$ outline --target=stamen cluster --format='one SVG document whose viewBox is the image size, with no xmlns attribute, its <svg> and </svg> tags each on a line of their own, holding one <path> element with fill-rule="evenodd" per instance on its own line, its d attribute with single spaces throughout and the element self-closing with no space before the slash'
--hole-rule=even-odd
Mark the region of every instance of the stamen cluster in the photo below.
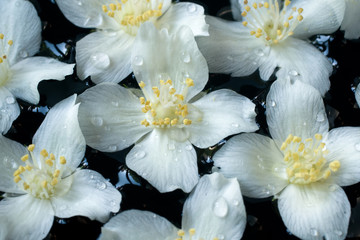
<svg viewBox="0 0 360 240">
<path fill-rule="evenodd" d="M 9 68 L 9 64 L 7 60 L 7 57 L 9 53 L 10 49 L 10 48 L 13 44 L 13 42 L 12 40 L 8 40 L 5 44 L 4 38 L 5 38 L 4 34 L 0 33 L 0 86 L 6 81 L 8 74 Z"/>
</svg>

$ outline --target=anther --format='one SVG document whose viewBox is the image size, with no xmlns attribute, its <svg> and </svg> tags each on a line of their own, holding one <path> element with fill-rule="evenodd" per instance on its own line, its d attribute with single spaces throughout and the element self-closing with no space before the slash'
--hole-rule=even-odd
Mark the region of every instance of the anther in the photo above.
<svg viewBox="0 0 360 240">
<path fill-rule="evenodd" d="M 42 149 L 40 153 L 43 157 L 47 157 L 48 156 L 48 152 L 44 149 L 43 150 Z"/>
<path fill-rule="evenodd" d="M 187 86 L 190 87 L 190 86 L 194 86 L 194 83 L 192 79 L 190 78 L 186 78 L 186 82 L 185 80 Z"/>
<path fill-rule="evenodd" d="M 31 152 L 34 150 L 35 146 L 36 145 L 32 144 L 30 145 L 29 145 L 27 149 Z"/>
<path fill-rule="evenodd" d="M 66 164 L 66 160 L 64 156 L 61 156 L 60 159 L 60 164 L 64 164 L 62 165 Z"/>
<path fill-rule="evenodd" d="M 140 87 L 143 88 L 145 87 L 145 84 L 142 80 L 139 84 Z"/>
<path fill-rule="evenodd" d="M 178 229 L 177 235 L 181 237 L 185 235 L 185 233 L 181 228 L 179 231 Z"/>
<path fill-rule="evenodd" d="M 27 154 L 23 156 L 22 155 L 21 159 L 23 162 L 27 161 L 29 159 L 29 155 Z"/>
</svg>

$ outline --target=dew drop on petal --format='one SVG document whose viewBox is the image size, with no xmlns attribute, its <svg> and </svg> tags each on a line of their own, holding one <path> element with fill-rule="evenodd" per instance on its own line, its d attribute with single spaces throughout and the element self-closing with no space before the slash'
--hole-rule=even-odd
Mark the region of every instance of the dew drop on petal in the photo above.
<svg viewBox="0 0 360 240">
<path fill-rule="evenodd" d="M 11 96 L 8 96 L 8 98 L 7 96 L 5 100 L 7 104 L 14 104 L 15 102 L 15 98 Z"/>
<path fill-rule="evenodd" d="M 174 143 L 169 143 L 168 145 L 168 149 L 172 151 L 173 149 L 174 151 L 176 147 L 175 147 Z"/>
<path fill-rule="evenodd" d="M 233 204 L 234 206 L 238 206 L 239 205 L 239 201 L 235 199 L 234 201 L 233 199 Z"/>
<path fill-rule="evenodd" d="M 82 0 L 78 0 L 77 3 L 79 6 L 82 6 L 83 4 Z"/>
<path fill-rule="evenodd" d="M 270 100 L 269 104 L 271 107 L 275 107 L 276 106 L 276 102 L 274 100 Z"/>
<path fill-rule="evenodd" d="M 330 192 L 331 191 L 335 191 L 337 188 L 338 187 L 334 184 L 331 184 L 329 187 Z"/>
<path fill-rule="evenodd" d="M 119 102 L 113 101 L 112 100 L 111 104 L 116 107 L 120 106 L 119 105 Z"/>
<path fill-rule="evenodd" d="M 260 48 L 255 50 L 255 54 L 261 57 L 265 55 L 264 50 Z"/>
<path fill-rule="evenodd" d="M 143 57 L 139 56 L 135 56 L 133 60 L 133 64 L 136 66 L 142 66 L 144 62 Z"/>
<path fill-rule="evenodd" d="M 134 156 L 135 158 L 140 159 L 145 157 L 146 153 L 143 151 L 139 151 L 135 153 Z"/>
<path fill-rule="evenodd" d="M 99 190 L 103 190 L 107 188 L 107 184 L 104 182 L 99 180 L 98 182 L 97 180 L 96 186 Z"/>
<path fill-rule="evenodd" d="M 174 159 L 175 162 L 178 162 L 178 158 L 176 156 Z"/>
<path fill-rule="evenodd" d="M 226 200 L 224 198 L 220 197 L 213 203 L 212 209 L 214 213 L 217 217 L 225 217 L 227 215 L 228 211 L 228 206 Z"/>
<path fill-rule="evenodd" d="M 191 151 L 193 148 L 191 144 L 187 144 L 185 147 L 186 150 Z"/>
<path fill-rule="evenodd" d="M 316 121 L 321 122 L 323 122 L 325 120 L 325 116 L 324 113 L 320 112 L 319 112 L 316 117 Z"/>
<path fill-rule="evenodd" d="M 105 69 L 109 67 L 110 65 L 110 59 L 108 55 L 104 53 L 95 53 L 97 54 L 93 54 L 90 58 L 94 66 L 99 69 Z"/>
<path fill-rule="evenodd" d="M 188 4 L 187 9 L 187 10 L 189 13 L 193 13 L 196 12 L 197 8 L 198 7 L 194 4 Z"/>
<path fill-rule="evenodd" d="M 90 175 L 90 179 L 94 179 L 94 175 Z"/>
<path fill-rule="evenodd" d="M 360 143 L 358 143 L 354 145 L 355 149 L 358 151 L 360 151 Z"/>
<path fill-rule="evenodd" d="M 319 235 L 318 231 L 314 228 L 311 228 L 310 230 L 310 234 L 313 236 L 318 236 Z"/>
<path fill-rule="evenodd" d="M 19 53 L 19 55 L 21 58 L 25 58 L 29 56 L 27 51 L 23 50 L 22 49 Z"/>
<path fill-rule="evenodd" d="M 115 205 L 116 207 L 116 201 L 115 200 L 111 200 L 110 203 L 110 205 L 114 207 Z"/>
<path fill-rule="evenodd" d="M 219 234 L 217 238 L 220 240 L 224 240 L 225 239 L 224 235 L 220 234 Z"/>
<path fill-rule="evenodd" d="M 109 151 L 113 152 L 117 151 L 117 146 L 115 145 L 110 145 L 109 147 Z"/>
<path fill-rule="evenodd" d="M 98 126 L 99 127 L 103 125 L 103 119 L 100 117 L 93 117 L 91 118 L 91 122 L 94 126 Z"/>
<path fill-rule="evenodd" d="M 291 76 L 298 76 L 299 75 L 297 71 L 295 70 L 290 70 L 288 74 Z"/>
<path fill-rule="evenodd" d="M 338 236 L 342 236 L 343 234 L 343 232 L 339 230 L 335 230 L 334 233 Z"/>
<path fill-rule="evenodd" d="M 190 53 L 184 52 L 181 53 L 181 58 L 184 63 L 189 63 L 191 59 L 190 55 L 188 54 Z"/>
<path fill-rule="evenodd" d="M 235 123 L 232 123 L 231 126 L 237 128 L 239 127 L 239 124 Z"/>
</svg>

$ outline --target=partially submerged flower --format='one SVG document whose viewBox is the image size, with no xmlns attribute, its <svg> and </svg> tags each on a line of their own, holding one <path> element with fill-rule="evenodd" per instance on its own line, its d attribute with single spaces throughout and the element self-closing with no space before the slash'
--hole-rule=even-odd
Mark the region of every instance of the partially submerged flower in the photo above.
<svg viewBox="0 0 360 240">
<path fill-rule="evenodd" d="M 116 0 L 110 1 L 100 0 L 57 0 L 56 2 L 66 17 L 76 25 L 81 27 L 92 28 L 97 28 L 96 32 L 91 33 L 76 43 L 76 51 L 77 73 L 80 79 L 84 79 L 89 76 L 95 83 L 106 82 L 120 82 L 132 72 L 130 59 L 132 54 L 134 41 L 140 26 L 145 22 L 152 22 L 158 29 L 165 28 L 172 32 L 176 32 L 182 25 L 186 25 L 190 27 L 195 35 L 208 35 L 207 26 L 205 22 L 204 10 L 201 6 L 193 3 L 180 2 L 172 4 L 170 0 Z"/>
<path fill-rule="evenodd" d="M 39 103 L 39 94 L 37 88 L 39 81 L 46 79 L 63 80 L 66 75 L 72 74 L 73 70 L 74 64 L 66 64 L 51 58 L 45 57 L 31 57 L 39 51 L 41 40 L 41 22 L 34 7 L 29 1 L 19 0 L 14 1 L 0 0 L 0 13 L 2 19 L 0 23 L 0 120 L 0 132 L 3 134 L 9 130 L 13 121 L 17 118 L 20 113 L 19 105 L 16 102 L 16 97 L 33 104 Z"/>
<path fill-rule="evenodd" d="M 302 81 L 312 85 L 323 94 L 330 88 L 329 76 L 332 71 L 332 65 L 322 53 L 305 40 L 309 37 L 316 34 L 331 33 L 338 29 L 344 16 L 345 5 L 343 1 L 331 0 L 303 1 L 305 0 L 281 1 L 274 0 L 264 1 L 247 0 L 241 1 L 232 0 L 232 6 L 234 17 L 242 22 L 227 21 L 213 17 L 207 15 L 206 20 L 209 25 L 209 37 L 197 37 L 200 49 L 208 61 L 210 72 L 230 73 L 234 76 L 247 76 L 259 69 L 260 77 L 264 80 L 268 80 L 278 66 L 276 74 L 278 78 L 283 79 L 288 75 L 294 75 Z"/>
<path fill-rule="evenodd" d="M 344 18 L 341 25 L 341 30 L 345 31 L 344 37 L 347 39 L 356 39 L 360 37 L 360 23 L 359 25 L 360 19 L 360 1 L 356 0 L 345 0 L 346 6 L 344 17 Z"/>
<path fill-rule="evenodd" d="M 278 207 L 284 223 L 290 232 L 302 239 L 345 239 L 350 215 L 350 204 L 344 191 L 340 186 L 347 186 L 360 182 L 360 127 L 344 127 L 328 130 L 329 126 L 322 98 L 316 89 L 299 81 L 277 81 L 272 86 L 267 98 L 266 110 L 269 129 L 272 138 L 254 133 L 238 135 L 229 140 L 214 156 L 214 163 L 226 177 L 237 177 L 241 185 L 243 194 L 248 197 L 259 198 L 274 196 L 278 199 Z"/>
<path fill-rule="evenodd" d="M 214 145 L 227 136 L 241 132 L 250 132 L 258 129 L 255 120 L 254 104 L 247 98 L 230 90 L 222 90 L 214 91 L 201 97 L 200 92 L 208 81 L 208 70 L 206 62 L 198 49 L 191 30 L 187 27 L 183 27 L 175 34 L 170 35 L 165 28 L 159 31 L 149 23 L 140 29 L 135 45 L 132 58 L 132 64 L 135 76 L 142 91 L 134 91 L 112 83 L 99 84 L 87 90 L 78 97 L 81 104 L 79 111 L 79 122 L 88 145 L 101 151 L 110 152 L 119 151 L 136 143 L 126 158 L 126 164 L 133 170 L 148 181 L 161 192 L 165 192 L 180 188 L 188 193 L 198 181 L 197 157 L 192 144 L 200 148 L 204 148 Z"/>
<path fill-rule="evenodd" d="M 218 240 L 237 240 L 242 237 L 246 224 L 246 213 L 241 194 L 240 187 L 236 179 L 227 179 L 217 172 L 210 175 L 204 175 L 200 180 L 198 184 L 185 202 L 183 209 L 182 225 L 182 229 L 178 229 L 166 219 L 156 214 L 147 211 L 133 210 L 124 211 L 111 219 L 102 228 L 101 240 L 119 239 L 136 240 L 141 240 L 149 238 L 163 240 L 188 240 L 195 239 Z"/>
<path fill-rule="evenodd" d="M 33 139 L 33 143 L 27 147 L 0 135 L 0 148 L 1 152 L 0 163 L 0 192 L 6 192 L 5 198 L 0 201 L 0 225 L 5 229 L 2 229 L 4 239 L 42 239 L 46 237 L 52 225 L 54 217 L 67 218 L 77 215 L 81 215 L 104 222 L 110 217 L 110 212 L 118 212 L 122 195 L 98 173 L 92 170 L 82 170 L 77 168 L 84 156 L 86 144 L 78 123 L 77 116 L 79 104 L 75 104 L 76 95 L 73 95 L 54 106 L 48 113 L 44 121 L 37 131 Z"/>
</svg>

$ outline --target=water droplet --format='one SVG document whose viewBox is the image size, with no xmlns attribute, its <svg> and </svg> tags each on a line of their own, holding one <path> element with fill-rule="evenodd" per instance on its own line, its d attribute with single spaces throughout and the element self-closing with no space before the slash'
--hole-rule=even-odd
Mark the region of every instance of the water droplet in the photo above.
<svg viewBox="0 0 360 240">
<path fill-rule="evenodd" d="M 337 188 L 338 187 L 334 184 L 333 184 L 329 186 L 329 190 L 331 191 L 335 191 Z"/>
<path fill-rule="evenodd" d="M 265 55 L 264 50 L 260 48 L 255 50 L 255 54 L 261 57 Z"/>
<path fill-rule="evenodd" d="M 181 53 L 181 58 L 184 63 L 189 63 L 191 59 L 190 55 L 188 54 L 190 53 L 184 52 Z"/>
<path fill-rule="evenodd" d="M 101 181 L 97 181 L 96 186 L 99 190 L 103 190 L 107 188 L 107 184 L 105 182 Z"/>
<path fill-rule="evenodd" d="M 158 216 L 155 214 L 153 214 L 153 218 L 156 218 Z"/>
<path fill-rule="evenodd" d="M 318 236 L 319 233 L 318 232 L 315 228 L 311 228 L 310 230 L 310 234 L 313 236 Z"/>
<path fill-rule="evenodd" d="M 232 123 L 231 126 L 237 128 L 239 127 L 239 124 L 235 123 Z"/>
<path fill-rule="evenodd" d="M 119 102 L 112 101 L 111 104 L 116 107 L 120 106 L 119 105 Z"/>
<path fill-rule="evenodd" d="M 234 201 L 233 199 L 233 205 L 238 206 L 239 205 L 239 201 L 235 199 Z"/>
<path fill-rule="evenodd" d="M 339 236 L 342 236 L 343 234 L 343 232 L 339 230 L 335 230 L 334 233 Z"/>
<path fill-rule="evenodd" d="M 258 166 L 260 169 L 264 170 L 265 168 L 263 164 L 261 163 L 259 163 Z"/>
<path fill-rule="evenodd" d="M 103 125 L 103 119 L 100 117 L 93 117 L 91 118 L 91 122 L 94 126 L 98 126 L 99 127 Z"/>
<path fill-rule="evenodd" d="M 258 63 L 255 61 L 252 62 L 253 65 L 257 65 Z"/>
<path fill-rule="evenodd" d="M 142 66 L 144 62 L 143 58 L 140 56 L 135 56 L 133 60 L 133 64 L 136 66 Z"/>
<path fill-rule="evenodd" d="M 94 66 L 99 69 L 105 69 L 109 67 L 110 65 L 110 59 L 108 55 L 104 53 L 97 53 L 91 56 L 91 60 Z"/>
<path fill-rule="evenodd" d="M 92 175 L 91 174 L 90 179 L 94 179 L 94 175 Z"/>
<path fill-rule="evenodd" d="M 110 145 L 109 147 L 109 151 L 114 152 L 117 150 L 117 146 L 115 145 Z"/>
<path fill-rule="evenodd" d="M 198 7 L 194 4 L 188 4 L 187 9 L 187 10 L 189 13 L 193 13 L 196 12 L 197 8 Z"/>
<path fill-rule="evenodd" d="M 186 150 L 191 151 L 193 148 L 191 144 L 187 144 L 185 147 Z"/>
<path fill-rule="evenodd" d="M 168 149 L 172 151 L 173 149 L 174 151 L 176 147 L 175 146 L 173 143 L 168 143 Z"/>
<path fill-rule="evenodd" d="M 28 52 L 24 50 L 22 50 L 19 52 L 19 56 L 23 58 L 29 57 L 28 56 Z"/>
<path fill-rule="evenodd" d="M 263 192 L 268 195 L 272 194 L 271 193 L 269 189 L 263 189 Z"/>
<path fill-rule="evenodd" d="M 8 96 L 8 98 L 7 96 L 5 100 L 7 104 L 14 104 L 15 102 L 15 98 L 11 96 Z"/>
<path fill-rule="evenodd" d="M 175 162 L 178 162 L 178 158 L 176 156 L 174 159 Z"/>
<path fill-rule="evenodd" d="M 271 107 L 275 107 L 276 106 L 276 102 L 274 100 L 270 100 L 269 104 L 270 104 Z"/>
<path fill-rule="evenodd" d="M 182 152 L 182 149 L 178 149 L 177 152 L 180 153 Z"/>
<path fill-rule="evenodd" d="M 78 3 L 77 4 L 80 6 L 84 5 L 83 4 L 81 0 L 80 0 L 76 2 Z"/>
<path fill-rule="evenodd" d="M 354 145 L 356 150 L 359 151 L 360 151 L 360 143 L 358 143 Z"/>
<path fill-rule="evenodd" d="M 321 122 L 323 122 L 325 120 L 325 116 L 324 113 L 320 112 L 319 112 L 316 117 L 316 121 Z"/>
<path fill-rule="evenodd" d="M 257 155 L 257 159 L 261 162 L 265 161 L 264 160 L 260 155 Z"/>
<path fill-rule="evenodd" d="M 227 215 L 228 211 L 228 206 L 226 200 L 223 198 L 221 197 L 215 201 L 212 208 L 214 213 L 217 217 L 225 217 Z"/>
<path fill-rule="evenodd" d="M 220 240 L 224 240 L 225 239 L 224 235 L 220 234 L 219 233 L 218 238 Z"/>
<path fill-rule="evenodd" d="M 135 158 L 140 159 L 145 157 L 146 153 L 143 151 L 139 151 L 135 153 L 134 156 Z"/>
<path fill-rule="evenodd" d="M 291 76 L 297 76 L 300 74 L 295 70 L 290 70 L 288 74 Z"/>
<path fill-rule="evenodd" d="M 111 200 L 110 203 L 111 206 L 116 206 L 116 201 L 115 200 Z"/>
</svg>

